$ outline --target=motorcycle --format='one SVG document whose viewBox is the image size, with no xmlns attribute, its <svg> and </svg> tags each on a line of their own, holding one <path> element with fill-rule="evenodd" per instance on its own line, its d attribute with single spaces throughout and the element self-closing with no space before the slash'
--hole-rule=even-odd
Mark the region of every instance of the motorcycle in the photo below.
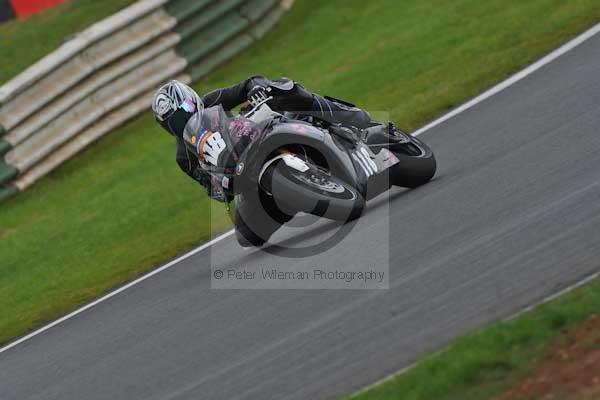
<svg viewBox="0 0 600 400">
<path fill-rule="evenodd" d="M 212 137 L 207 149 L 215 155 L 210 171 L 214 188 L 225 198 L 251 194 L 272 197 L 279 208 L 287 215 L 303 212 L 339 221 L 352 221 L 363 213 L 366 201 L 388 190 L 392 185 L 413 188 L 423 185 L 433 178 L 436 170 L 435 156 L 429 147 L 419 139 L 404 132 L 393 125 L 372 121 L 367 128 L 361 129 L 342 125 L 326 118 L 305 113 L 279 113 L 272 110 L 267 103 L 272 98 L 267 95 L 250 100 L 251 108 L 240 115 L 255 124 L 256 136 L 240 151 L 236 151 L 235 144 L 218 136 L 218 141 Z M 221 153 L 229 155 L 226 161 L 222 161 Z"/>
</svg>

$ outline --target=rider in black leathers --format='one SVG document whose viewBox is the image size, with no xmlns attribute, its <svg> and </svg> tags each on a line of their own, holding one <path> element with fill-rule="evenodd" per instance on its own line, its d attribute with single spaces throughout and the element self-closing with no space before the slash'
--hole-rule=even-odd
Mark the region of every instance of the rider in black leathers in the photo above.
<svg viewBox="0 0 600 400">
<path fill-rule="evenodd" d="M 210 196 L 220 201 L 228 202 L 232 199 L 212 189 L 211 178 L 206 172 L 202 163 L 186 143 L 183 136 L 183 130 L 192 115 L 200 109 L 210 110 L 214 107 L 220 107 L 227 112 L 245 102 L 256 93 L 268 91 L 268 95 L 274 98 L 267 103 L 275 112 L 296 112 L 309 113 L 332 122 L 363 128 L 369 126 L 370 116 L 366 112 L 352 105 L 339 100 L 310 93 L 302 85 L 286 78 L 271 81 L 263 76 L 253 76 L 236 85 L 211 91 L 200 99 L 194 91 L 186 85 L 173 81 L 161 87 L 154 97 L 153 106 L 157 121 L 175 137 L 177 142 L 176 162 L 186 174 L 204 186 Z M 284 223 L 292 217 L 281 212 L 270 198 L 261 193 L 261 207 L 251 202 L 239 198 L 236 207 L 236 231 L 239 242 L 244 246 L 261 246 Z M 192 106 L 185 102 L 186 97 L 195 98 Z M 177 111 L 181 108 L 185 108 L 185 112 Z M 187 115 L 180 118 L 180 114 Z"/>
</svg>

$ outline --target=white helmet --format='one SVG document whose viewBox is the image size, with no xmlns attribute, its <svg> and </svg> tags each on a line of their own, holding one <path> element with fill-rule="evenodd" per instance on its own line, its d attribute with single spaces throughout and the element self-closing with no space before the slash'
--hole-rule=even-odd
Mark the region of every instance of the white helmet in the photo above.
<svg viewBox="0 0 600 400">
<path fill-rule="evenodd" d="M 156 120 L 171 134 L 178 137 L 182 137 L 186 125 L 189 120 L 195 113 L 202 113 L 204 105 L 201 99 L 193 89 L 187 85 L 176 80 L 172 80 L 158 89 L 153 98 L 152 107 Z"/>
</svg>

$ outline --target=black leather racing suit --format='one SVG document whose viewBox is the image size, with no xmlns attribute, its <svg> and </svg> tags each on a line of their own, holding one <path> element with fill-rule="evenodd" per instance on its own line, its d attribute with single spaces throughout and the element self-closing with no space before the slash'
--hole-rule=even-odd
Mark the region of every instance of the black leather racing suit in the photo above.
<svg viewBox="0 0 600 400">
<path fill-rule="evenodd" d="M 236 85 L 215 90 L 204 95 L 202 99 L 206 108 L 219 105 L 227 112 L 248 100 L 248 94 L 259 88 L 269 88 L 269 95 L 274 98 L 267 103 L 275 112 L 296 112 L 309 113 L 330 121 L 363 128 L 371 122 L 368 113 L 352 105 L 339 100 L 310 93 L 301 85 L 289 79 L 285 78 L 272 81 L 262 76 L 253 76 Z M 239 198 L 236 207 L 236 231 L 238 239 L 242 245 L 261 245 L 284 223 L 292 218 L 282 213 L 268 196 L 261 194 L 260 205 Z M 176 160 L 180 168 L 189 176 L 204 186 L 210 196 L 220 201 L 230 201 L 230 199 L 215 197 L 211 189 L 210 178 L 203 170 L 196 155 L 188 150 L 182 138 L 177 138 Z M 262 213 L 267 212 L 269 218 Z"/>
</svg>

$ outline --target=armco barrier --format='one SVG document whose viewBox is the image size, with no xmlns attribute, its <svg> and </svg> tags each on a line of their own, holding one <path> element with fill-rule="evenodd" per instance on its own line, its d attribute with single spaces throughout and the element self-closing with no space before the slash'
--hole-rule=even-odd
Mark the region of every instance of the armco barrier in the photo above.
<svg viewBox="0 0 600 400">
<path fill-rule="evenodd" d="M 293 1 L 285 0 L 142 0 L 83 31 L 0 88 L 0 201 L 25 189 L 98 138 L 149 108 L 152 92 L 162 83 L 175 77 L 186 82 L 196 81 L 244 49 L 273 26 Z"/>
</svg>

